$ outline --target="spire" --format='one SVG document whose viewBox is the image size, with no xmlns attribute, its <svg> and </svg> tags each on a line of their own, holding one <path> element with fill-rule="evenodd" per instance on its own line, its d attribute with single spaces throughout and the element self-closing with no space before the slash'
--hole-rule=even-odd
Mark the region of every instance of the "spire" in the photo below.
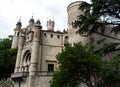
<svg viewBox="0 0 120 87">
<path fill-rule="evenodd" d="M 31 28 L 34 24 L 34 21 L 33 14 L 31 18 L 29 21 L 29 25 Z"/>
<path fill-rule="evenodd" d="M 19 19 L 19 22 L 21 22 L 21 16 Z"/>
<path fill-rule="evenodd" d="M 30 22 L 34 23 L 33 13 L 32 16 L 30 20 L 28 21 Z"/>
</svg>

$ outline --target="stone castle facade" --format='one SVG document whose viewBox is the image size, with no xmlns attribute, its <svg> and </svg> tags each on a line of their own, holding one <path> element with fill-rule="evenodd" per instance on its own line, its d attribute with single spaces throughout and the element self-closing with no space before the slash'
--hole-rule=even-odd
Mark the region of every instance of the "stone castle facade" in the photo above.
<svg viewBox="0 0 120 87">
<path fill-rule="evenodd" d="M 80 35 L 76 33 L 77 29 L 74 29 L 72 26 L 72 22 L 74 22 L 77 18 L 78 14 L 79 15 L 84 13 L 80 10 L 78 10 L 79 6 L 82 2 L 81 1 L 77 1 L 72 3 L 67 7 L 68 19 L 68 30 L 66 31 L 61 32 L 59 31 L 54 31 L 55 22 L 51 20 L 47 21 L 47 30 L 43 30 L 42 27 L 42 26 L 39 20 L 38 19 L 36 23 L 33 18 L 33 16 L 29 21 L 29 23 L 27 27 L 23 28 L 21 28 L 22 25 L 20 21 L 18 23 L 17 21 L 16 27 L 14 30 L 15 33 L 14 34 L 11 48 L 17 48 L 18 46 L 18 50 L 17 55 L 15 68 L 14 72 L 11 76 L 12 80 L 13 79 L 15 86 L 16 87 L 50 87 L 50 82 L 52 78 L 53 72 L 54 71 L 55 71 L 58 65 L 56 58 L 56 55 L 60 52 L 61 52 L 64 47 L 65 44 L 69 43 L 72 45 L 74 45 L 74 43 L 80 42 L 84 44 L 91 44 L 91 38 L 97 39 L 100 40 L 106 38 L 105 42 L 118 42 L 120 41 L 119 36 L 115 36 L 113 35 L 109 36 L 110 34 L 110 32 L 106 32 L 108 33 L 102 35 L 100 34 L 94 34 L 90 36 L 86 35 L 87 34 Z M 92 42 L 92 45 L 96 46 L 96 42 Z M 104 44 L 97 46 L 99 48 Z"/>
</svg>

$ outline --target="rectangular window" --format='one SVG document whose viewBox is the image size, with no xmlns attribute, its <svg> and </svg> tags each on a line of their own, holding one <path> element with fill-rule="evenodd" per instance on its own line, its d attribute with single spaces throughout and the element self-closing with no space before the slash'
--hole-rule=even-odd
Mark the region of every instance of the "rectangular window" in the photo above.
<svg viewBox="0 0 120 87">
<path fill-rule="evenodd" d="M 57 36 L 58 40 L 60 37 L 58 34 Z"/>
<path fill-rule="evenodd" d="M 51 34 L 51 38 L 53 38 L 53 34 Z"/>
<path fill-rule="evenodd" d="M 48 72 L 50 72 L 54 71 L 54 64 L 48 64 Z"/>
</svg>

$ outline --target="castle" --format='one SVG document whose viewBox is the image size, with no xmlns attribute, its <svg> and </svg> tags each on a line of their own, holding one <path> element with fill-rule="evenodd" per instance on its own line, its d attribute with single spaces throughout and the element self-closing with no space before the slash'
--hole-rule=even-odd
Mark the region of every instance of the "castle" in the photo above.
<svg viewBox="0 0 120 87">
<path fill-rule="evenodd" d="M 111 32 L 107 32 L 107 34 L 102 34 L 104 35 L 98 34 L 94 34 L 90 36 L 89 36 L 86 34 L 84 34 L 80 35 L 76 33 L 77 29 L 74 29 L 72 26 L 72 22 L 74 22 L 77 18 L 78 14 L 79 15 L 84 13 L 80 10 L 78 10 L 79 6 L 82 2 L 83 1 L 77 1 L 72 3 L 67 7 L 68 19 L 68 30 L 66 31 L 61 32 L 59 31 L 54 31 L 55 22 L 51 20 L 48 20 L 47 23 L 47 30 L 43 30 L 40 22 L 38 19 L 35 23 L 33 16 L 29 21 L 29 23 L 27 27 L 23 28 L 21 28 L 22 25 L 20 21 L 17 22 L 16 27 L 14 30 L 14 34 L 11 48 L 17 48 L 18 46 L 18 50 L 17 55 L 15 68 L 14 72 L 11 76 L 12 80 L 13 79 L 15 87 L 50 87 L 50 82 L 52 78 L 53 72 L 54 71 L 55 71 L 58 65 L 56 58 L 56 55 L 60 52 L 61 52 L 64 47 L 65 44 L 69 43 L 72 45 L 74 45 L 74 43 L 80 42 L 84 44 L 90 44 L 91 40 L 93 40 L 89 38 L 92 38 L 100 40 L 105 38 L 106 37 L 107 37 L 106 42 L 119 42 L 120 40 L 118 37 L 113 35 L 109 36 Z M 91 44 L 96 45 L 96 41 Z M 101 45 L 97 46 L 100 47 L 101 47 Z"/>
</svg>

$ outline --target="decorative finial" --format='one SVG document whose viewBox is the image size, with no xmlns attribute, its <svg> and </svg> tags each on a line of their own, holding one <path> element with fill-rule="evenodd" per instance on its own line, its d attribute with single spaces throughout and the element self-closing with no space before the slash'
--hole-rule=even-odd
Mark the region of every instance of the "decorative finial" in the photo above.
<svg viewBox="0 0 120 87">
<path fill-rule="evenodd" d="M 32 12 L 32 18 L 33 20 L 33 15 L 34 15 Z"/>
<path fill-rule="evenodd" d="M 32 18 L 30 18 L 29 22 L 30 22 L 34 23 L 33 14 L 32 12 Z"/>
<path fill-rule="evenodd" d="M 21 15 L 19 18 L 19 22 L 21 22 Z"/>
</svg>

